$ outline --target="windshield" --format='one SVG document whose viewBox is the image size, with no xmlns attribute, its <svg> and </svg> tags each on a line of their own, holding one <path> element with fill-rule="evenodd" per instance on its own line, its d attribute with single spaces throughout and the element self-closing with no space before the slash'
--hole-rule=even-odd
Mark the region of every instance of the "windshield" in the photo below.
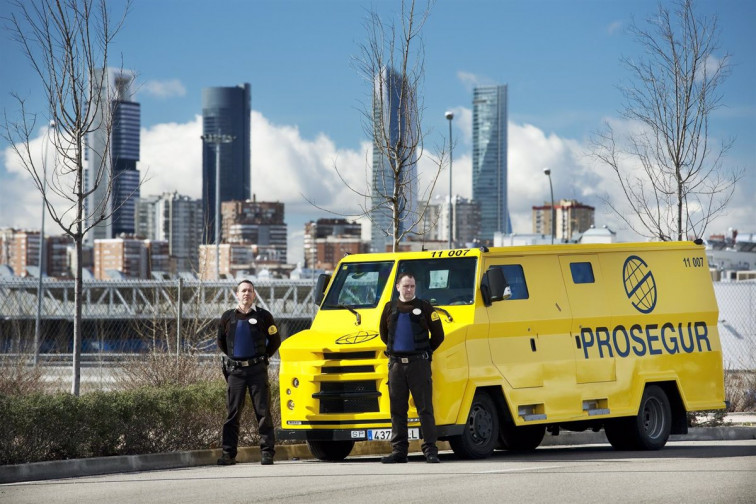
<svg viewBox="0 0 756 504">
<path fill-rule="evenodd" d="M 354 308 L 374 308 L 379 300 L 387 282 L 394 264 L 393 260 L 385 262 L 357 263 L 348 263 L 342 264 L 332 283 L 322 307 L 324 309 L 331 309 L 347 307 Z"/>
<path fill-rule="evenodd" d="M 475 257 L 465 258 L 408 260 L 399 262 L 398 272 L 412 272 L 416 280 L 416 297 L 428 301 L 435 306 L 450 305 L 466 305 L 473 304 L 474 300 L 476 280 L 476 267 L 477 261 Z M 395 289 L 394 297 L 399 296 Z"/>
</svg>

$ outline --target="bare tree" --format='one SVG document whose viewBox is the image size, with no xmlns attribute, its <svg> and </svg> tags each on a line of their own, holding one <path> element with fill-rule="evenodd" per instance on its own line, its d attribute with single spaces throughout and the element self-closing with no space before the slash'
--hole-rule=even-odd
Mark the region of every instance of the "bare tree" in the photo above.
<svg viewBox="0 0 756 504">
<path fill-rule="evenodd" d="M 75 244 L 75 304 L 73 344 L 73 367 L 72 394 L 79 395 L 82 315 L 82 251 L 84 236 L 90 229 L 111 216 L 114 210 L 109 203 L 113 188 L 113 178 L 110 173 L 110 140 L 103 145 L 94 166 L 89 166 L 89 182 L 85 183 L 85 144 L 87 135 L 95 131 L 106 131 L 105 138 L 109 139 L 112 126 L 112 116 L 109 112 L 110 102 L 100 90 L 107 88 L 108 48 L 123 24 L 129 4 L 125 9 L 122 17 L 114 22 L 110 17 L 106 0 L 24 0 L 13 2 L 16 11 L 7 18 L 11 33 L 18 42 L 41 81 L 49 120 L 53 126 L 50 137 L 57 159 L 51 174 L 36 160 L 30 148 L 37 123 L 37 114 L 27 110 L 23 97 L 15 94 L 20 106 L 20 120 L 12 123 L 5 115 L 5 136 L 42 193 L 44 208 Z M 106 196 L 93 209 L 84 205 L 88 197 L 98 190 Z M 51 202 L 46 191 L 51 191 L 64 202 L 58 206 Z"/>
<path fill-rule="evenodd" d="M 430 186 L 424 189 L 421 196 L 418 190 L 418 161 L 423 156 L 425 133 L 422 128 L 422 114 L 424 110 L 421 91 L 424 79 L 424 50 L 421 37 L 422 28 L 429 16 L 433 1 L 428 1 L 423 11 L 417 14 L 414 0 L 402 1 L 401 22 L 399 28 L 393 23 L 385 24 L 375 11 L 370 12 L 365 24 L 367 32 L 367 42 L 361 45 L 361 57 L 357 63 L 359 71 L 371 85 L 371 102 L 364 112 L 363 128 L 373 141 L 372 177 L 368 183 L 368 192 L 360 194 L 371 204 L 363 206 L 364 213 L 381 235 L 392 238 L 394 252 L 406 236 L 423 234 L 417 228 L 427 210 L 427 205 L 446 156 L 446 145 L 441 148 L 435 158 L 438 169 L 430 179 Z M 425 207 L 419 208 L 421 200 L 426 202 Z"/>
<path fill-rule="evenodd" d="M 643 50 L 643 56 L 637 60 L 630 58 L 621 59 L 632 77 L 622 91 L 626 101 L 623 116 L 639 125 L 638 129 L 625 135 L 619 134 L 609 125 L 594 138 L 593 156 L 615 172 L 625 197 L 634 211 L 628 213 L 617 204 L 609 204 L 620 218 L 640 235 L 661 240 L 680 240 L 703 236 L 707 226 L 727 205 L 742 174 L 726 169 L 724 158 L 733 141 L 727 140 L 716 146 L 710 137 L 709 122 L 711 113 L 721 105 L 720 85 L 729 73 L 729 55 L 717 56 L 719 32 L 716 17 L 708 18 L 696 15 L 692 0 L 679 0 L 673 13 L 661 4 L 656 14 L 647 20 L 647 28 L 632 24 L 631 32 Z"/>
</svg>

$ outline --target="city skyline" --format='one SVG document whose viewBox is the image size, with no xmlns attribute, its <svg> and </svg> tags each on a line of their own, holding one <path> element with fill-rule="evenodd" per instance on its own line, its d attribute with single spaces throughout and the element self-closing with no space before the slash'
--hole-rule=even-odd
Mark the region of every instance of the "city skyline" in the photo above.
<svg viewBox="0 0 756 504">
<path fill-rule="evenodd" d="M 370 89 L 354 69 L 353 58 L 366 37 L 362 23 L 372 2 L 219 2 L 215 4 L 190 0 L 178 5 L 174 2 L 135 2 L 111 53 L 137 73 L 137 97 L 142 113 L 140 169 L 144 179 L 143 196 L 175 191 L 196 198 L 201 197 L 201 88 L 252 83 L 252 180 L 266 191 L 257 199 L 286 203 L 291 261 L 301 257 L 305 221 L 332 216 L 310 203 L 347 217 L 357 214 L 363 201 L 343 185 L 334 167 L 355 187 L 364 188 L 369 171 L 369 138 L 361 127 Z M 578 199 L 596 207 L 596 223 L 628 234 L 598 196 L 606 193 L 612 202 L 619 192 L 612 175 L 594 166 L 585 154 L 590 135 L 605 119 L 620 127 L 630 127 L 617 112 L 623 103 L 617 87 L 627 75 L 618 61 L 639 52 L 626 30 L 632 16 L 640 23 L 655 12 L 656 1 L 640 0 L 634 3 L 581 1 L 567 2 L 438 2 L 425 28 L 426 69 L 423 123 L 428 131 L 426 147 L 429 151 L 447 135 L 446 109 L 454 112 L 454 193 L 471 198 L 472 89 L 478 85 L 507 84 L 509 92 L 509 208 L 514 232 L 529 232 L 531 207 L 549 199 L 545 166 L 552 170 L 555 199 Z M 712 115 L 711 134 L 713 139 L 738 138 L 726 161 L 746 171 L 726 214 L 712 224 L 706 233 L 721 233 L 733 225 L 743 232 L 753 232 L 753 195 L 756 189 L 756 65 L 752 53 L 756 38 L 751 26 L 756 10 L 752 2 L 726 0 L 697 2 L 702 14 L 719 13 L 722 54 L 732 54 L 732 74 L 723 85 L 723 106 Z M 0 146 L 0 226 L 39 228 L 41 196 L 2 140 Z M 11 119 L 17 110 L 11 91 L 28 100 L 27 106 L 41 114 L 38 124 L 44 124 L 44 108 L 35 97 L 39 90 L 38 78 L 6 31 L 0 41 L 6 64 L 0 88 L 0 105 Z M 378 2 L 379 15 L 396 19 L 400 2 Z M 433 195 L 448 194 L 443 172 Z M 0 1 L 0 16 L 7 17 L 11 3 Z M 43 129 L 31 148 L 41 150 Z M 420 171 L 428 171 L 428 160 L 420 159 Z M 123 2 L 108 2 L 115 12 Z M 45 233 L 58 233 L 52 225 Z"/>
</svg>

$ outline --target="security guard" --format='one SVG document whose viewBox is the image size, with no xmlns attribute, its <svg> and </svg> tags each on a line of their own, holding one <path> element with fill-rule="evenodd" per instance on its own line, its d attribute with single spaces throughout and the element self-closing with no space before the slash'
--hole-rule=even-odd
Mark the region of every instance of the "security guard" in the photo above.
<svg viewBox="0 0 756 504">
<path fill-rule="evenodd" d="M 382 458 L 381 463 L 406 463 L 409 444 L 407 423 L 409 395 L 412 394 L 420 418 L 423 440 L 422 449 L 428 463 L 438 463 L 437 434 L 432 399 L 431 355 L 444 341 L 443 327 L 439 317 L 429 302 L 415 298 L 416 279 L 412 273 L 404 272 L 398 275 L 396 286 L 399 296 L 385 305 L 380 321 L 380 337 L 387 346 L 389 361 L 388 383 L 392 426 L 392 453 Z"/>
<path fill-rule="evenodd" d="M 236 295 L 239 306 L 223 313 L 218 326 L 217 339 L 218 346 L 223 353 L 223 369 L 227 382 L 227 401 L 228 415 L 222 429 L 222 456 L 217 460 L 218 465 L 232 465 L 236 463 L 240 419 L 245 403 L 245 396 L 249 391 L 258 424 L 261 452 L 261 465 L 273 465 L 275 438 L 273 421 L 270 403 L 270 388 L 268 374 L 268 360 L 277 350 L 281 343 L 280 336 L 271 313 L 259 307 L 255 307 L 256 294 L 253 284 L 248 280 L 242 280 L 237 286 Z"/>
</svg>

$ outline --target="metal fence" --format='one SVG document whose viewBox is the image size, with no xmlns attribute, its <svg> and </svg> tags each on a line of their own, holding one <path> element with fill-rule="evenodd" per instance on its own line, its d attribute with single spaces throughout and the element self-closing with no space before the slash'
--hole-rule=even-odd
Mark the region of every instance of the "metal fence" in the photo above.
<svg viewBox="0 0 756 504">
<path fill-rule="evenodd" d="M 715 282 L 714 288 L 719 308 L 719 319 L 718 327 L 723 353 L 724 368 L 732 371 L 743 370 L 756 371 L 756 282 L 750 281 L 742 281 L 740 282 Z"/>
<path fill-rule="evenodd" d="M 222 312 L 236 305 L 234 281 L 208 282 L 178 280 L 174 281 L 109 281 L 83 282 L 82 352 L 86 354 L 100 354 L 143 351 L 157 347 L 178 351 L 201 352 L 215 350 L 215 322 Z M 0 352 L 28 353 L 38 346 L 40 354 L 63 354 L 72 352 L 74 300 L 74 281 L 47 281 L 43 284 L 41 302 L 38 310 L 38 285 L 35 279 L 12 279 L 0 279 Z M 309 326 L 315 311 L 312 280 L 269 280 L 256 282 L 257 302 L 274 314 L 283 338 Z"/>
<path fill-rule="evenodd" d="M 208 282 L 177 280 L 173 281 L 111 281 L 84 282 L 81 375 L 82 383 L 99 384 L 106 388 L 112 376 L 112 369 L 127 356 L 157 348 L 172 353 L 205 356 L 209 362 L 215 353 L 215 323 L 222 312 L 236 305 L 234 295 L 235 281 Z M 0 278 L 0 354 L 27 356 L 34 355 L 34 347 L 39 349 L 38 360 L 46 367 L 48 375 L 66 380 L 71 374 L 74 297 L 73 281 L 44 281 L 38 317 L 38 279 Z M 725 370 L 756 370 L 756 282 L 718 282 L 714 284 L 720 312 L 719 327 Z M 309 327 L 316 310 L 314 299 L 314 280 L 288 280 L 261 280 L 255 283 L 259 304 L 274 313 L 283 339 Z"/>
</svg>

